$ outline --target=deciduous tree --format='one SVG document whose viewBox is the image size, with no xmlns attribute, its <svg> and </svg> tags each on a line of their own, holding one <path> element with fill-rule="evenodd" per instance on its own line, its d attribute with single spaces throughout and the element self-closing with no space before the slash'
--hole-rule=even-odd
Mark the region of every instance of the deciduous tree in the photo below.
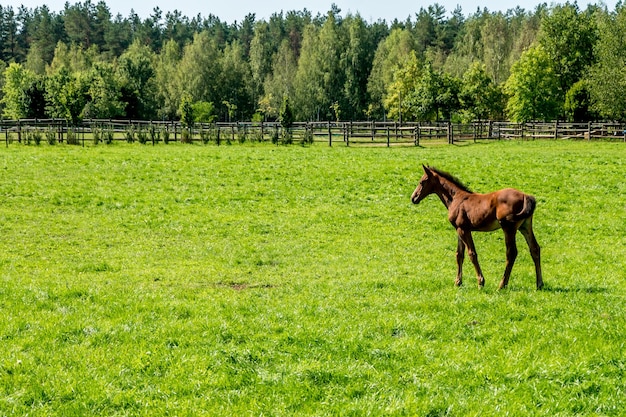
<svg viewBox="0 0 626 417">
<path fill-rule="evenodd" d="M 559 115 L 562 109 L 562 103 L 559 90 L 559 81 L 549 56 L 543 47 L 539 44 L 535 44 L 522 55 L 519 61 L 514 64 L 511 70 L 511 74 L 505 85 L 505 91 L 508 95 L 507 112 L 512 121 L 521 122 L 535 120 L 551 120 Z"/>
</svg>

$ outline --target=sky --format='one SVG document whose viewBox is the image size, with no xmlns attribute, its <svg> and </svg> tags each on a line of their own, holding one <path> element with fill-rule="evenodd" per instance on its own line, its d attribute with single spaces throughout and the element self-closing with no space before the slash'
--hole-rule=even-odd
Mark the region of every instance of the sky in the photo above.
<svg viewBox="0 0 626 417">
<path fill-rule="evenodd" d="M 119 13 L 124 17 L 129 17 L 132 8 L 141 18 L 148 17 L 157 5 L 165 17 L 166 12 L 177 10 L 184 16 L 191 18 L 199 15 L 206 17 L 213 14 L 226 23 L 241 22 L 248 13 L 255 13 L 257 20 L 267 20 L 274 13 L 308 9 L 314 16 L 318 13 L 325 14 L 334 2 L 340 9 L 342 16 L 359 13 L 366 22 L 375 22 L 382 19 L 389 23 L 396 19 L 404 22 L 409 16 L 414 21 L 415 15 L 419 10 L 435 3 L 442 5 L 447 12 L 452 12 L 459 4 L 465 17 L 485 7 L 491 12 L 512 10 L 519 6 L 527 11 L 531 11 L 544 1 L 534 0 L 434 0 L 430 1 L 424 0 L 411 1 L 407 0 L 264 0 L 180 0 L 176 2 L 159 3 L 146 0 L 104 0 L 114 17 Z M 53 12 L 63 11 L 66 0 L 0 0 L 2 7 L 12 6 L 16 12 L 20 5 L 33 9 L 45 4 Z M 587 4 L 605 4 L 612 11 L 615 7 L 616 0 L 582 0 L 578 2 L 580 9 L 586 8 Z M 67 0 L 71 4 L 79 3 L 77 0 Z M 548 0 L 544 2 L 550 5 L 556 2 Z M 91 0 L 92 4 L 97 4 L 99 0 Z M 566 1 L 557 1 L 559 5 Z"/>
</svg>

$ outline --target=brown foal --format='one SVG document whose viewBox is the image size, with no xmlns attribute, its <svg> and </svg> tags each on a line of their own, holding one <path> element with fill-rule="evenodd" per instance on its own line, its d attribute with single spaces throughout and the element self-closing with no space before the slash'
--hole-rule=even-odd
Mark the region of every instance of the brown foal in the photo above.
<svg viewBox="0 0 626 417">
<path fill-rule="evenodd" d="M 505 288 L 508 284 L 511 272 L 517 255 L 516 234 L 518 229 L 525 238 L 535 265 L 536 275 L 536 286 L 539 291 L 543 286 L 540 259 L 540 247 L 537 242 L 532 229 L 532 219 L 536 204 L 534 197 L 512 188 L 508 188 L 486 194 L 473 193 L 456 178 L 445 172 L 432 167 L 423 166 L 424 174 L 411 197 L 412 203 L 417 204 L 428 195 L 436 193 L 448 210 L 448 219 L 458 233 L 458 243 L 456 257 L 458 270 L 455 285 L 460 286 L 462 282 L 462 270 L 465 248 L 475 268 L 479 287 L 483 287 L 485 280 L 479 264 L 471 231 L 492 231 L 500 228 L 504 231 L 506 246 L 506 265 L 499 289 Z"/>
</svg>

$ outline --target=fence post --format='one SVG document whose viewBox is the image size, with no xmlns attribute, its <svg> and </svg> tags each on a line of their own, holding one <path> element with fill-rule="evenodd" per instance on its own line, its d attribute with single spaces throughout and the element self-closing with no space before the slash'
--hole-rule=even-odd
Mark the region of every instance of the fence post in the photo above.
<svg viewBox="0 0 626 417">
<path fill-rule="evenodd" d="M 556 121 L 555 121 L 554 138 L 554 139 L 558 139 L 558 122 L 559 124 L 558 120 Z"/>
<path fill-rule="evenodd" d="M 419 145 L 421 140 L 421 122 L 418 122 L 416 127 L 417 131 L 417 145 Z"/>
<path fill-rule="evenodd" d="M 450 121 L 448 121 L 447 124 L 448 142 L 450 144 L 454 144 L 454 140 L 453 136 L 452 125 Z"/>
<path fill-rule="evenodd" d="M 332 146 L 332 139 L 331 124 L 330 119 L 327 123 L 328 133 L 329 142 L 329 146 Z"/>
<path fill-rule="evenodd" d="M 261 120 L 260 125 L 261 134 L 261 138 L 260 141 L 263 142 L 264 140 L 264 124 L 263 120 Z"/>
</svg>

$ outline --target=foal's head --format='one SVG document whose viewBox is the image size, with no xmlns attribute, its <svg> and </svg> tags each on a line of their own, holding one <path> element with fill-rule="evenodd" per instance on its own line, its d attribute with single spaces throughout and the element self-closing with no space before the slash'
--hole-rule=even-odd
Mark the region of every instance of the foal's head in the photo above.
<svg viewBox="0 0 626 417">
<path fill-rule="evenodd" d="M 451 174 L 433 167 L 428 167 L 423 164 L 424 173 L 417 187 L 410 198 L 414 204 L 418 204 L 423 199 L 430 194 L 437 193 L 441 198 L 445 188 L 446 189 L 452 188 L 457 189 L 470 193 L 473 192 L 459 180 Z M 446 202 L 443 203 L 447 206 Z"/>
<path fill-rule="evenodd" d="M 423 164 L 424 174 L 421 178 L 417 187 L 411 196 L 411 200 L 414 204 L 418 204 L 424 198 L 435 191 L 435 188 L 438 183 L 434 180 L 435 173 L 428 167 Z"/>
</svg>

